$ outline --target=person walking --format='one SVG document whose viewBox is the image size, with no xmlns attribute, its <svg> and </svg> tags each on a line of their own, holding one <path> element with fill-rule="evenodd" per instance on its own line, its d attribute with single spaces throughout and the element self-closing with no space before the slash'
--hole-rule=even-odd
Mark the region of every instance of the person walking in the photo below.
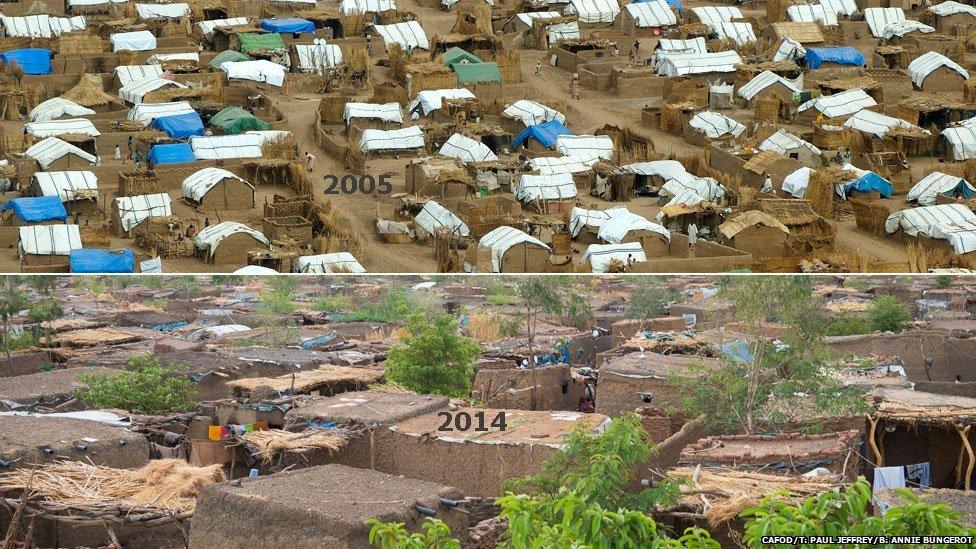
<svg viewBox="0 0 976 549">
<path fill-rule="evenodd" d="M 367 53 L 368 57 L 372 58 L 372 48 L 371 35 L 367 33 L 366 32 L 365 38 Z"/>
<path fill-rule="evenodd" d="M 133 158 L 133 137 L 130 135 L 127 140 L 127 160 L 132 160 Z"/>
<path fill-rule="evenodd" d="M 315 155 L 307 151 L 305 154 L 308 172 L 313 172 L 314 166 L 316 159 Z"/>
<path fill-rule="evenodd" d="M 536 65 L 535 70 L 535 76 L 537 76 L 537 77 L 542 75 L 542 64 L 540 60 Z"/>
<path fill-rule="evenodd" d="M 770 175 L 768 172 L 766 172 L 764 182 L 760 192 L 776 194 L 774 190 Z"/>
<path fill-rule="evenodd" d="M 580 82 L 578 73 L 574 73 L 572 78 L 570 91 L 572 99 L 576 100 L 580 100 Z"/>
<path fill-rule="evenodd" d="M 121 149 L 120 145 L 116 144 L 114 150 L 114 158 L 117 162 L 121 160 Z"/>
<path fill-rule="evenodd" d="M 694 247 L 697 241 L 698 233 L 698 229 L 697 224 L 691 223 L 688 228 L 688 239 L 689 247 Z"/>
</svg>

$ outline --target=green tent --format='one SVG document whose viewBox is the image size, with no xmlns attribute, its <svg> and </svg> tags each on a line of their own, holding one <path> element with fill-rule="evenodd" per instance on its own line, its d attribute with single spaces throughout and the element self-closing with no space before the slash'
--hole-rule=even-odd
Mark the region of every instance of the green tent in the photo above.
<svg viewBox="0 0 976 549">
<path fill-rule="evenodd" d="M 456 63 L 466 62 L 471 63 L 482 63 L 483 61 L 475 55 L 468 52 L 467 51 L 457 47 L 452 47 L 443 54 L 443 63 L 446 67 Z"/>
<path fill-rule="evenodd" d="M 282 37 L 276 33 L 257 34 L 251 33 L 237 33 L 237 37 L 240 43 L 240 51 L 246 54 L 252 51 L 259 50 L 268 50 L 285 49 L 286 45 Z"/>
<path fill-rule="evenodd" d="M 488 63 L 483 62 L 481 63 L 455 63 L 450 65 L 451 69 L 457 74 L 459 84 L 471 84 L 489 82 L 501 82 L 502 78 L 497 64 L 492 62 Z"/>
<path fill-rule="evenodd" d="M 211 118 L 209 122 L 210 126 L 218 128 L 222 133 L 230 135 L 243 133 L 247 131 L 254 130 L 264 131 L 269 129 L 270 125 L 256 117 L 249 112 L 239 107 L 226 107 Z"/>
<path fill-rule="evenodd" d="M 231 50 L 226 50 L 219 53 L 211 60 L 210 65 L 215 69 L 220 69 L 220 65 L 225 62 L 232 62 L 247 61 L 251 59 L 248 56 L 242 53 Z"/>
</svg>

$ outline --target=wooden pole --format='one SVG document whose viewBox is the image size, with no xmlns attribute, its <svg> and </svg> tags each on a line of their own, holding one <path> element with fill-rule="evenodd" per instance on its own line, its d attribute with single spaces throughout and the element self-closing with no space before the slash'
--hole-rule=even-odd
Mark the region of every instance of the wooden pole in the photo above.
<svg viewBox="0 0 976 549">
<path fill-rule="evenodd" d="M 875 457 L 875 467 L 882 467 L 883 465 L 884 458 L 877 445 L 875 440 L 875 436 L 878 420 L 871 416 L 867 416 L 867 419 L 870 425 L 868 437 L 868 441 Z"/>
<path fill-rule="evenodd" d="M 960 431 L 960 435 L 968 456 L 969 460 L 965 476 L 965 484 L 964 491 L 971 491 L 971 483 L 974 466 L 976 466 L 976 456 L 968 439 L 968 434 L 972 427 L 972 425 L 968 425 Z"/>
</svg>

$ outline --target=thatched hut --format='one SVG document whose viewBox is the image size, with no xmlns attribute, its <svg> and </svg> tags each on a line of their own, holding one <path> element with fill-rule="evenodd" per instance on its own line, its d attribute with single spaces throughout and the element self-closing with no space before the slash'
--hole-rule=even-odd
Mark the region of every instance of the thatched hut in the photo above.
<svg viewBox="0 0 976 549">
<path fill-rule="evenodd" d="M 719 225 L 718 230 L 725 240 L 726 244 L 740 250 L 745 251 L 759 259 L 767 257 L 779 257 L 786 254 L 786 244 L 789 237 L 789 229 L 780 221 L 768 213 L 758 210 L 751 210 L 738 214 Z"/>
<path fill-rule="evenodd" d="M 788 228 L 790 233 L 787 243 L 788 249 L 794 254 L 802 254 L 817 250 L 832 250 L 837 230 L 836 227 L 819 215 L 812 207 L 808 200 L 783 199 L 758 199 L 759 210 L 771 215 Z"/>
<path fill-rule="evenodd" d="M 82 74 L 79 78 L 78 83 L 60 96 L 63 99 L 71 101 L 77 104 L 99 112 L 106 112 L 123 107 L 120 100 L 104 91 L 102 80 L 99 76 L 91 74 Z"/>
</svg>

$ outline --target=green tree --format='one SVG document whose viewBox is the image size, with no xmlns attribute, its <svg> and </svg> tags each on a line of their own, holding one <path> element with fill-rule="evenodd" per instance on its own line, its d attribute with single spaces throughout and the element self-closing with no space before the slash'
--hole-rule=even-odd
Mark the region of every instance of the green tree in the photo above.
<svg viewBox="0 0 976 549">
<path fill-rule="evenodd" d="M 871 328 L 875 331 L 882 331 L 899 332 L 903 330 L 910 317 L 909 309 L 895 298 L 891 296 L 879 296 L 872 299 L 868 306 L 867 313 Z"/>
<path fill-rule="evenodd" d="M 580 330 L 588 329 L 594 323 L 595 317 L 587 296 L 573 292 L 570 296 L 566 305 L 566 309 L 564 319 L 565 323 Z"/>
<path fill-rule="evenodd" d="M 564 307 L 564 293 L 566 285 L 565 281 L 557 277 L 541 276 L 524 277 L 518 284 L 517 292 L 521 297 L 521 307 L 530 351 L 534 351 L 534 341 L 539 319 L 542 314 L 557 316 L 562 314 Z"/>
<path fill-rule="evenodd" d="M 942 289 L 952 286 L 953 282 L 953 277 L 946 275 L 939 275 L 935 277 L 935 287 Z"/>
<path fill-rule="evenodd" d="M 281 314 L 289 314 L 295 312 L 295 307 L 293 299 L 295 291 L 298 285 L 297 277 L 287 276 L 268 277 L 269 289 L 259 295 L 260 307 L 267 312 Z"/>
<path fill-rule="evenodd" d="M 41 323 L 60 318 L 63 314 L 63 309 L 59 300 L 53 297 L 46 297 L 32 304 L 28 310 L 28 317 L 35 322 L 37 332 L 41 332 Z M 50 338 L 50 331 L 44 333 L 49 345 L 51 343 Z"/>
<path fill-rule="evenodd" d="M 407 334 L 401 338 L 402 345 L 390 349 L 388 353 L 386 377 L 391 381 L 417 393 L 459 396 L 469 396 L 474 372 L 474 363 L 481 349 L 475 340 L 459 335 L 458 323 L 450 315 L 440 315 L 432 319 L 417 314 L 411 316 L 406 327 Z"/>
<path fill-rule="evenodd" d="M 669 303 L 676 298 L 676 294 L 668 291 L 656 278 L 639 277 L 637 281 L 637 286 L 627 300 L 626 317 L 633 319 L 647 319 L 659 317 L 668 313 Z"/>
<path fill-rule="evenodd" d="M 185 367 L 181 365 L 161 365 L 152 355 L 140 355 L 134 357 L 127 362 L 125 369 L 115 373 L 92 373 L 79 375 L 79 379 L 88 386 L 88 390 L 76 391 L 75 396 L 94 408 L 116 408 L 144 414 L 157 414 L 176 411 L 184 411 L 193 407 L 194 403 L 191 398 L 194 392 L 191 382 L 187 377 Z"/>
<path fill-rule="evenodd" d="M 171 283 L 172 289 L 178 292 L 183 292 L 185 300 L 189 301 L 193 292 L 199 291 L 200 287 L 196 277 L 194 276 L 178 276 L 173 279 Z"/>
<path fill-rule="evenodd" d="M 385 523 L 375 518 L 369 518 L 365 523 L 371 527 L 368 539 L 369 543 L 377 545 L 382 549 L 460 549 L 461 545 L 459 541 L 451 536 L 450 528 L 440 519 L 427 518 L 422 526 L 422 532 L 407 533 L 404 523 L 391 522 Z"/>
<path fill-rule="evenodd" d="M 27 297 L 14 283 L 13 277 L 6 277 L 3 285 L 0 289 L 0 318 L 3 330 L 2 337 L 2 341 L 10 370 L 13 371 L 13 367 L 12 358 L 10 352 L 10 345 L 9 320 L 30 305 Z"/>
</svg>

